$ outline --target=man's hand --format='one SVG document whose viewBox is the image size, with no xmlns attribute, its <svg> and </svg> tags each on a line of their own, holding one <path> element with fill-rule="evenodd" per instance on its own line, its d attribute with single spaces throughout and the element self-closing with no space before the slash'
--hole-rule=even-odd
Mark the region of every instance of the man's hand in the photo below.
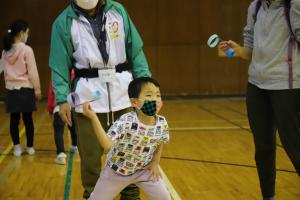
<svg viewBox="0 0 300 200">
<path fill-rule="evenodd" d="M 69 104 L 67 103 L 62 103 L 64 104 L 60 104 L 59 107 L 59 114 L 61 118 L 64 122 L 70 126 L 72 126 L 71 112 L 71 108 Z"/>
</svg>

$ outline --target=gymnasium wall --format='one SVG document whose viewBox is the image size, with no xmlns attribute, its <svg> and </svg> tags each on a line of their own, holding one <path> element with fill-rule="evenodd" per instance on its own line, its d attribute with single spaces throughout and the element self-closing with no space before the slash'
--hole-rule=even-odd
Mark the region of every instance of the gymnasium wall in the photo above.
<svg viewBox="0 0 300 200">
<path fill-rule="evenodd" d="M 164 95 L 184 96 L 189 95 L 244 95 L 246 85 L 248 63 L 238 58 L 223 58 L 217 57 L 216 49 L 211 49 L 207 47 L 206 42 L 209 36 L 214 33 L 217 33 L 225 39 L 232 39 L 242 44 L 242 31 L 246 21 L 247 8 L 251 0 L 142 0 L 119 0 L 125 6 L 143 38 L 144 42 L 144 49 L 153 75 L 161 84 Z M 31 45 L 35 53 L 42 85 L 43 95 L 47 96 L 48 84 L 50 77 L 50 71 L 48 65 L 49 47 L 50 41 L 51 25 L 55 18 L 65 7 L 70 0 L 10 0 L 1 2 L 0 13 L 0 29 L 1 37 L 6 32 L 9 24 L 13 19 L 20 18 L 26 19 L 30 24 L 30 31 L 29 45 Z M 0 77 L 0 96 L 4 95 L 3 73 Z M 2 50 L 2 41 L 0 46 Z"/>
</svg>

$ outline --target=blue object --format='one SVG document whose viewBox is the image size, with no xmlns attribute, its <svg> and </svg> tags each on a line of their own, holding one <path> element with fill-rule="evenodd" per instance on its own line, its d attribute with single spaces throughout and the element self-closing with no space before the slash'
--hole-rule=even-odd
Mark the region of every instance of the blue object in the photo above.
<svg viewBox="0 0 300 200">
<path fill-rule="evenodd" d="M 96 100 L 100 99 L 101 95 L 100 91 L 96 90 L 98 91 L 92 92 L 91 97 L 92 95 L 92 100 Z"/>
<path fill-rule="evenodd" d="M 67 97 L 67 101 L 70 106 L 73 107 L 79 106 L 86 102 L 90 102 L 98 100 L 101 98 L 101 94 L 100 91 L 96 90 L 98 91 L 94 91 L 90 93 L 88 91 L 86 95 L 85 93 L 85 98 L 87 98 L 84 102 L 81 100 L 78 94 L 74 92 L 70 93 Z"/>
<path fill-rule="evenodd" d="M 211 48 L 212 48 L 216 47 L 219 43 L 223 41 L 221 37 L 219 35 L 215 34 L 214 34 L 210 36 L 207 42 L 208 46 Z M 233 57 L 234 55 L 234 50 L 231 48 L 226 51 L 226 56 L 229 57 Z"/>
<path fill-rule="evenodd" d="M 233 57 L 235 52 L 234 51 L 232 48 L 228 49 L 226 52 L 226 56 L 229 57 Z"/>
</svg>

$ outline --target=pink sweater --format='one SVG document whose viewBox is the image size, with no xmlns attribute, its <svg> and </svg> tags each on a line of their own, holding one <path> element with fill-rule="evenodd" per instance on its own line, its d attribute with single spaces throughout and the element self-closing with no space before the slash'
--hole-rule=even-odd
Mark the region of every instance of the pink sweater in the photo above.
<svg viewBox="0 0 300 200">
<path fill-rule="evenodd" d="M 4 68 L 4 73 L 6 88 L 9 89 L 18 89 L 22 87 L 26 87 L 33 88 L 36 94 L 41 93 L 40 86 L 40 82 L 34 55 L 32 48 L 23 43 L 17 43 L 9 52 L 3 51 L 1 60 Z"/>
</svg>

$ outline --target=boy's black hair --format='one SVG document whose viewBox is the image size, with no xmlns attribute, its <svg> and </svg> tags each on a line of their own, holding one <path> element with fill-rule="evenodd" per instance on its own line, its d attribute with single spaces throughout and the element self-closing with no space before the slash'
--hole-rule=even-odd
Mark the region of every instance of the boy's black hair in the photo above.
<svg viewBox="0 0 300 200">
<path fill-rule="evenodd" d="M 138 98 L 141 92 L 142 87 L 147 84 L 150 83 L 154 84 L 156 87 L 160 88 L 160 86 L 158 82 L 152 78 L 148 77 L 139 77 L 141 78 L 137 78 L 131 81 L 128 87 L 128 92 L 129 98 Z"/>
</svg>

